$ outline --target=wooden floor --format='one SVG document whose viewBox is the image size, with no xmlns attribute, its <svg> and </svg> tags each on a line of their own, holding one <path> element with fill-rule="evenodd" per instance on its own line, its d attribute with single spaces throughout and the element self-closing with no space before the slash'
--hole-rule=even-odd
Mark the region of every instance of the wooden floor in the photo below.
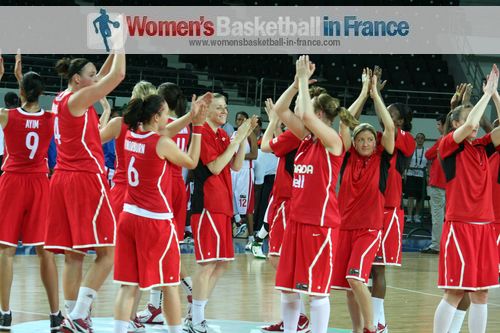
<svg viewBox="0 0 500 333">
<path fill-rule="evenodd" d="M 207 318 L 216 319 L 273 322 L 280 318 L 279 294 L 274 288 L 274 270 L 268 262 L 256 259 L 251 255 L 239 253 L 227 273 L 221 280 L 207 306 L 206 313 Z M 442 293 L 436 286 L 438 256 L 415 253 L 404 253 L 403 268 L 388 268 L 387 277 L 386 318 L 392 332 L 431 333 L 434 311 L 441 298 Z M 38 275 L 38 261 L 36 256 L 17 256 L 15 263 L 15 275 L 11 300 L 11 307 L 14 313 L 14 323 L 43 319 L 47 319 L 48 308 L 44 291 Z M 98 317 L 112 317 L 113 306 L 117 288 L 110 276 L 99 293 L 93 313 Z M 344 292 L 331 291 L 331 308 L 330 327 L 350 328 L 350 321 L 346 306 Z M 488 327 L 487 332 L 500 332 L 500 289 L 495 289 L 490 292 Z M 182 254 L 183 263 L 191 273 L 195 265 L 193 254 Z M 57 256 L 58 267 L 62 268 L 63 256 Z M 466 322 L 462 332 L 467 332 Z M 146 302 L 146 295 L 142 303 Z M 85 259 L 91 261 L 92 257 Z"/>
</svg>

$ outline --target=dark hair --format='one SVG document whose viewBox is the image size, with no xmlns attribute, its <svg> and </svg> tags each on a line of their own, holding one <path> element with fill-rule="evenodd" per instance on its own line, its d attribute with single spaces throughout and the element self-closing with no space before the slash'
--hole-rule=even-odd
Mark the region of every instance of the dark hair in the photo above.
<svg viewBox="0 0 500 333">
<path fill-rule="evenodd" d="M 45 87 L 44 82 L 42 78 L 38 73 L 31 71 L 25 74 L 24 74 L 20 84 L 21 89 L 24 93 L 27 102 L 30 103 L 37 102 L 39 97 L 43 92 Z"/>
<path fill-rule="evenodd" d="M 136 131 L 138 128 L 140 123 L 146 123 L 150 121 L 154 115 L 160 113 L 162 105 L 165 101 L 162 96 L 156 95 L 148 95 L 144 100 L 139 98 L 131 99 L 124 112 L 123 118 L 126 125 L 127 123 L 129 130 Z"/>
<path fill-rule="evenodd" d="M 241 115 L 247 119 L 249 119 L 249 117 L 248 113 L 247 113 L 243 111 L 240 111 L 236 113 L 236 117 L 239 117 L 237 116 Z"/>
<path fill-rule="evenodd" d="M 338 114 L 343 123 L 347 126 L 352 129 L 359 124 L 359 121 L 355 119 L 353 115 L 346 109 L 340 105 L 340 100 L 331 96 L 327 93 L 325 89 L 317 87 L 313 87 L 313 91 L 310 90 L 310 95 L 314 94 L 313 106 L 315 112 L 319 111 L 323 111 L 328 119 L 333 122 Z"/>
<path fill-rule="evenodd" d="M 436 118 L 436 121 L 442 122 L 441 123 L 443 126 L 446 122 L 447 115 L 445 114 L 441 114 Z"/>
<path fill-rule="evenodd" d="M 80 74 L 84 66 L 91 62 L 87 58 L 77 58 L 71 59 L 66 57 L 57 61 L 55 68 L 57 73 L 70 81 L 74 74 Z"/>
<path fill-rule="evenodd" d="M 389 106 L 389 108 L 394 107 L 398 110 L 399 114 L 399 119 L 403 120 L 402 130 L 407 132 L 411 131 L 412 127 L 412 121 L 413 115 L 412 111 L 408 105 L 401 103 L 394 103 Z"/>
<path fill-rule="evenodd" d="M 161 84 L 158 88 L 158 95 L 164 98 L 170 110 L 174 110 L 177 117 L 182 117 L 186 112 L 186 107 L 187 103 L 186 98 L 183 93 L 179 86 L 175 84 L 170 82 L 166 82 Z"/>
<path fill-rule="evenodd" d="M 259 117 L 257 117 L 257 123 L 258 127 L 262 128 L 262 119 L 259 115 Z"/>
<path fill-rule="evenodd" d="M 462 105 L 458 106 L 449 112 L 446 119 L 444 131 L 447 134 L 454 130 L 453 125 L 453 121 L 457 121 L 458 122 L 463 111 L 467 109 L 472 109 L 473 105 L 469 103 Z"/>
<path fill-rule="evenodd" d="M 17 94 L 13 92 L 7 92 L 4 97 L 4 101 L 5 107 L 9 109 L 12 108 L 16 108 L 20 106 L 20 100 Z"/>
<path fill-rule="evenodd" d="M 415 137 L 419 135 L 422 135 L 424 138 L 425 140 L 425 134 L 420 132 L 418 133 L 417 133 Z"/>
</svg>

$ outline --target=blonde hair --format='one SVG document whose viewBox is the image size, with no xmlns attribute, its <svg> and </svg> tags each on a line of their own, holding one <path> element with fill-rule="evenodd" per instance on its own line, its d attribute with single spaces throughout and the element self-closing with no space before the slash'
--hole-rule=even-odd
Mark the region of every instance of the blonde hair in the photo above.
<svg viewBox="0 0 500 333">
<path fill-rule="evenodd" d="M 132 91 L 132 95 L 131 99 L 139 98 L 140 99 L 145 99 L 147 96 L 157 94 L 157 90 L 153 84 L 147 81 L 141 80 L 134 87 Z"/>
<path fill-rule="evenodd" d="M 352 139 L 354 140 L 358 134 L 359 134 L 364 131 L 369 131 L 374 135 L 375 139 L 377 136 L 375 128 L 371 124 L 367 123 L 362 123 L 357 126 L 354 129 L 352 133 Z"/>
<path fill-rule="evenodd" d="M 314 112 L 323 111 L 328 120 L 333 122 L 337 115 L 339 116 L 342 123 L 352 129 L 360 122 L 346 109 L 340 105 L 340 100 L 329 95 L 324 88 L 317 87 L 313 87 L 310 91 L 311 97 L 315 97 L 313 101 Z"/>
</svg>

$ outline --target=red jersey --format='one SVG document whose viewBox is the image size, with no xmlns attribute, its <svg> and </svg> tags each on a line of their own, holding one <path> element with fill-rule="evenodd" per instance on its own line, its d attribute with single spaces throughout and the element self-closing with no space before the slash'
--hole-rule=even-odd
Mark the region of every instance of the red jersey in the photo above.
<svg viewBox="0 0 500 333">
<path fill-rule="evenodd" d="M 295 158 L 292 195 L 291 202 L 291 220 L 295 221 L 299 223 L 317 225 L 324 227 L 334 227 L 340 225 L 340 217 L 335 190 L 340 169 L 343 159 L 343 155 L 339 156 L 334 156 L 324 147 L 319 139 L 315 140 L 312 135 L 308 135 L 302 142 L 299 147 Z"/>
<path fill-rule="evenodd" d="M 496 222 L 500 222 L 500 145 L 496 147 L 497 152 L 491 155 L 489 159 L 490 168 L 491 172 L 492 190 L 493 206 L 495 218 Z"/>
<path fill-rule="evenodd" d="M 200 155 L 200 160 L 197 167 L 193 170 L 194 180 L 194 191 L 191 200 L 191 210 L 193 214 L 201 213 L 205 209 L 212 213 L 218 213 L 233 216 L 232 191 L 232 187 L 230 167 L 230 163 L 227 164 L 218 175 L 212 174 L 206 165 L 215 160 L 226 150 L 230 143 L 230 139 L 227 134 L 223 129 L 219 128 L 214 132 L 207 122 L 201 127 L 202 139 Z"/>
<path fill-rule="evenodd" d="M 294 162 L 298 147 L 300 146 L 301 140 L 295 136 L 292 132 L 287 130 L 277 137 L 272 139 L 269 144 L 275 154 L 279 159 L 276 174 L 276 178 L 274 183 L 273 194 L 274 199 L 278 202 L 291 198 L 292 194 L 292 186 Z"/>
<path fill-rule="evenodd" d="M 128 180 L 127 193 L 125 200 L 124 211 L 137 215 L 149 218 L 158 219 L 171 219 L 173 214 L 165 193 L 170 183 L 168 177 L 168 164 L 166 160 L 159 157 L 156 150 L 157 144 L 161 136 L 154 132 L 134 132 L 128 131 L 125 138 L 124 145 L 124 149 Z"/>
<path fill-rule="evenodd" d="M 190 130 L 189 126 L 184 127 L 179 133 L 175 135 L 172 139 L 177 145 L 179 149 L 183 152 L 187 152 L 190 139 Z M 172 176 L 177 177 L 182 177 L 182 167 L 172 164 L 171 165 L 171 170 Z M 168 118 L 168 123 L 171 123 L 177 119 L 172 118 Z"/>
<path fill-rule="evenodd" d="M 402 177 L 406 168 L 409 164 L 411 158 L 416 147 L 416 142 L 412 135 L 408 132 L 398 129 L 396 131 L 395 149 L 391 161 L 391 165 L 388 176 L 387 187 L 385 193 L 385 207 L 402 207 Z M 379 143 L 383 133 L 378 132 L 378 141 Z"/>
<path fill-rule="evenodd" d="M 441 136 L 435 143 L 432 147 L 427 150 L 425 154 L 425 158 L 429 161 L 431 161 L 429 185 L 435 187 L 439 188 L 444 189 L 446 184 L 446 180 L 444 172 L 440 163 L 438 159 L 437 160 L 438 154 L 438 148 L 442 138 Z"/>
<path fill-rule="evenodd" d="M 491 136 L 488 134 L 471 142 L 467 140 L 457 143 L 453 140 L 453 131 L 442 138 L 439 148 L 439 155 L 446 177 L 446 220 L 456 222 L 490 222 L 494 220 L 491 177 L 490 173 L 490 169 L 486 152 L 486 147 L 491 144 Z"/>
<path fill-rule="evenodd" d="M 23 173 L 47 173 L 48 169 L 47 158 L 48 150 L 53 133 L 53 114 L 49 112 L 45 112 L 43 109 L 35 113 L 29 113 L 20 108 L 8 110 L 8 117 L 7 126 L 3 129 L 5 144 L 5 154 L 2 167 L 2 170 L 6 172 Z"/>
<path fill-rule="evenodd" d="M 116 138 L 115 145 L 115 157 L 116 155 L 115 164 L 115 173 L 112 179 L 114 183 L 119 184 L 125 184 L 127 181 L 127 174 L 125 162 L 124 147 L 125 138 L 127 134 L 128 129 L 127 125 L 123 122 L 123 118 L 120 116 L 122 122 L 119 136 Z"/>
<path fill-rule="evenodd" d="M 342 220 L 341 226 L 341 230 L 364 229 L 380 229 L 383 227 L 384 209 L 384 195 L 387 184 L 388 172 L 392 155 L 388 153 L 380 143 L 376 149 L 375 153 L 368 157 L 360 156 L 353 146 L 345 156 L 341 171 L 341 180 L 339 194 L 339 207 Z"/>
<path fill-rule="evenodd" d="M 71 114 L 68 107 L 68 101 L 73 92 L 66 90 L 58 95 L 54 100 L 52 109 L 55 114 L 54 127 L 54 137 L 57 149 L 57 155 L 56 170 L 89 172 L 103 174 L 105 169 L 104 166 L 104 156 L 99 131 L 99 122 L 97 114 L 93 106 L 89 107 L 83 116 L 76 117 Z"/>
</svg>

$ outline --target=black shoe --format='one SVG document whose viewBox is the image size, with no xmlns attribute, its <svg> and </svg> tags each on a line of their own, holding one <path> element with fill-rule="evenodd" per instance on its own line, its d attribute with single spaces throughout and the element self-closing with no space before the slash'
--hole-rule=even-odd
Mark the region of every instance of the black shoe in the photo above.
<svg viewBox="0 0 500 333">
<path fill-rule="evenodd" d="M 424 249 L 420 251 L 421 253 L 428 254 L 439 254 L 439 251 L 436 250 L 431 248 L 426 248 L 428 249 Z"/>
<path fill-rule="evenodd" d="M 12 312 L 7 313 L 9 314 L 0 314 L 0 331 L 3 332 L 10 332 L 11 330 L 12 316 Z"/>
<path fill-rule="evenodd" d="M 50 323 L 51 333 L 56 333 L 60 332 L 60 330 L 61 324 L 64 319 L 63 315 L 62 314 L 60 310 L 57 315 L 50 315 Z"/>
</svg>

